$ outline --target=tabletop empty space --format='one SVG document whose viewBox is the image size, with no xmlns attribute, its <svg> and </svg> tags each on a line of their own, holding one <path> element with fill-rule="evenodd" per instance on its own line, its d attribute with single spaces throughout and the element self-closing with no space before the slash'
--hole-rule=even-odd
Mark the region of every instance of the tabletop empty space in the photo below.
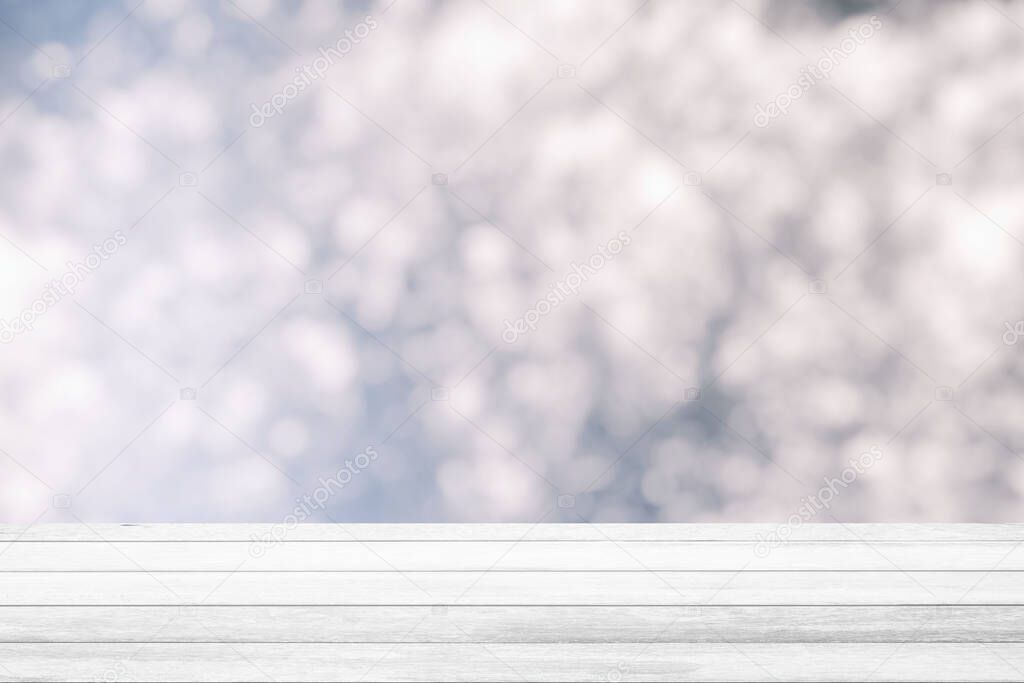
<svg viewBox="0 0 1024 683">
<path fill-rule="evenodd" d="M 0 526 L 0 680 L 239 681 L 761 681 L 950 680 L 1001 681 L 1024 680 L 1024 529 L 1018 525 L 803 525 L 786 542 L 771 539 L 768 525 L 490 525 L 302 525 L 286 532 L 268 525 L 103 525 Z"/>
</svg>

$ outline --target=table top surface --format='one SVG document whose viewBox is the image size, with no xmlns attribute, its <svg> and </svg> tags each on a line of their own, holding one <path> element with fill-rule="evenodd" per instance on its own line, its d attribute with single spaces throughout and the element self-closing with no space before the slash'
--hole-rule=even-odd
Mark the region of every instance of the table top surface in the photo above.
<svg viewBox="0 0 1024 683">
<path fill-rule="evenodd" d="M 59 524 L 0 527 L 0 680 L 235 681 L 849 681 L 1024 681 L 1024 524 L 288 524 Z"/>
</svg>

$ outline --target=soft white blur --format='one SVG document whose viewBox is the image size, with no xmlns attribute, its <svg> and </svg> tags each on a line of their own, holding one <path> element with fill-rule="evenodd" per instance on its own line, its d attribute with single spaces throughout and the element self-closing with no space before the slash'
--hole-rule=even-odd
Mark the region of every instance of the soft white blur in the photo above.
<svg viewBox="0 0 1024 683">
<path fill-rule="evenodd" d="M 0 319 L 12 320 L 93 246 L 122 230 L 128 241 L 0 351 L 0 521 L 278 521 L 367 446 L 380 454 L 308 518 L 317 521 L 783 521 L 855 456 L 879 445 L 884 458 L 842 491 L 816 521 L 1019 521 L 1024 510 L 1023 350 L 1003 336 L 1024 314 L 1024 156 L 1024 3 L 631 1 L 403 0 L 368 3 L 166 0 L 102 3 L 16 2 L 0 7 Z M 765 128 L 754 124 L 754 114 L 872 15 L 883 27 Z M 633 241 L 513 344 L 502 339 L 505 329 L 621 230 Z M 369 15 L 378 26 L 264 126 L 250 126 L 251 113 Z"/>
</svg>

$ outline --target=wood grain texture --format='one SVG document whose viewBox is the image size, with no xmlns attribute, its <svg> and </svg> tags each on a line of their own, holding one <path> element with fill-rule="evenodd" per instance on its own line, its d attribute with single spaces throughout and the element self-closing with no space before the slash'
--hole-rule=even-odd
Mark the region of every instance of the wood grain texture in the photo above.
<svg viewBox="0 0 1024 683">
<path fill-rule="evenodd" d="M 99 525 L 0 526 L 0 680 L 67 681 L 583 681 L 1024 681 L 1024 525 L 805 525 L 795 529 L 791 541 L 764 548 L 769 525 L 490 525 L 302 525 L 273 540 L 271 525 Z"/>
<path fill-rule="evenodd" d="M 791 607 L 736 606 L 614 606 L 470 606 L 336 607 L 312 605 L 308 606 L 92 607 L 0 607 L 0 643 L 132 643 L 277 642 L 300 643 L 601 643 L 610 642 L 719 643 L 724 632 L 733 643 L 923 642 L 936 643 L 989 642 L 1024 642 L 1024 606 L 813 606 Z"/>
<path fill-rule="evenodd" d="M 589 542 L 555 541 L 538 542 L 490 541 L 465 542 L 443 541 L 367 542 L 349 543 L 318 541 L 265 544 L 242 541 L 200 542 L 122 542 L 97 540 L 77 542 L 70 557 L 65 542 L 16 543 L 0 556 L 0 571 L 172 571 L 445 571 L 456 567 L 463 571 L 620 571 L 652 570 L 670 571 L 988 571 L 998 564 L 998 571 L 1024 571 L 1024 543 L 1001 541 L 945 543 L 911 542 L 836 542 L 814 541 L 771 547 L 756 542 L 644 541 L 597 540 Z"/>
<path fill-rule="evenodd" d="M 547 604 L 552 605 L 740 605 L 1001 604 L 1024 605 L 1024 574 L 1016 572 L 711 572 L 445 572 L 358 572 L 219 573 L 197 572 L 144 573 L 140 571 L 123 573 L 0 573 L 0 605 L 142 605 L 213 604 L 236 605 L 431 605 L 446 604 L 491 605 Z"/>
<path fill-rule="evenodd" d="M 757 681 L 1020 681 L 1024 662 L 1024 644 L 729 644 L 650 644 L 628 643 L 538 645 L 502 644 L 361 644 L 355 645 L 265 644 L 157 644 L 139 645 L 0 645 L 0 662 L 15 675 L 31 673 L 33 680 L 86 681 L 106 680 L 133 681 L 309 681 L 490 681 L 499 682 L 536 681 L 594 682 L 623 681 L 678 682 Z"/>
</svg>

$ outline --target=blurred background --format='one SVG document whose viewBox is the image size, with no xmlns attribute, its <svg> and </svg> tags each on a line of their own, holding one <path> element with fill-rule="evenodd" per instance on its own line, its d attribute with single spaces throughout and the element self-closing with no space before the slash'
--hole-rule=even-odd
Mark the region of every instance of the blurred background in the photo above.
<svg viewBox="0 0 1024 683">
<path fill-rule="evenodd" d="M 2 521 L 455 521 L 785 521 L 870 448 L 882 454 L 838 490 L 811 521 L 1020 521 L 1024 508 L 1023 340 L 1024 2 L 544 1 L 483 0 L 354 2 L 242 0 L 0 2 L 0 517 Z"/>
</svg>

